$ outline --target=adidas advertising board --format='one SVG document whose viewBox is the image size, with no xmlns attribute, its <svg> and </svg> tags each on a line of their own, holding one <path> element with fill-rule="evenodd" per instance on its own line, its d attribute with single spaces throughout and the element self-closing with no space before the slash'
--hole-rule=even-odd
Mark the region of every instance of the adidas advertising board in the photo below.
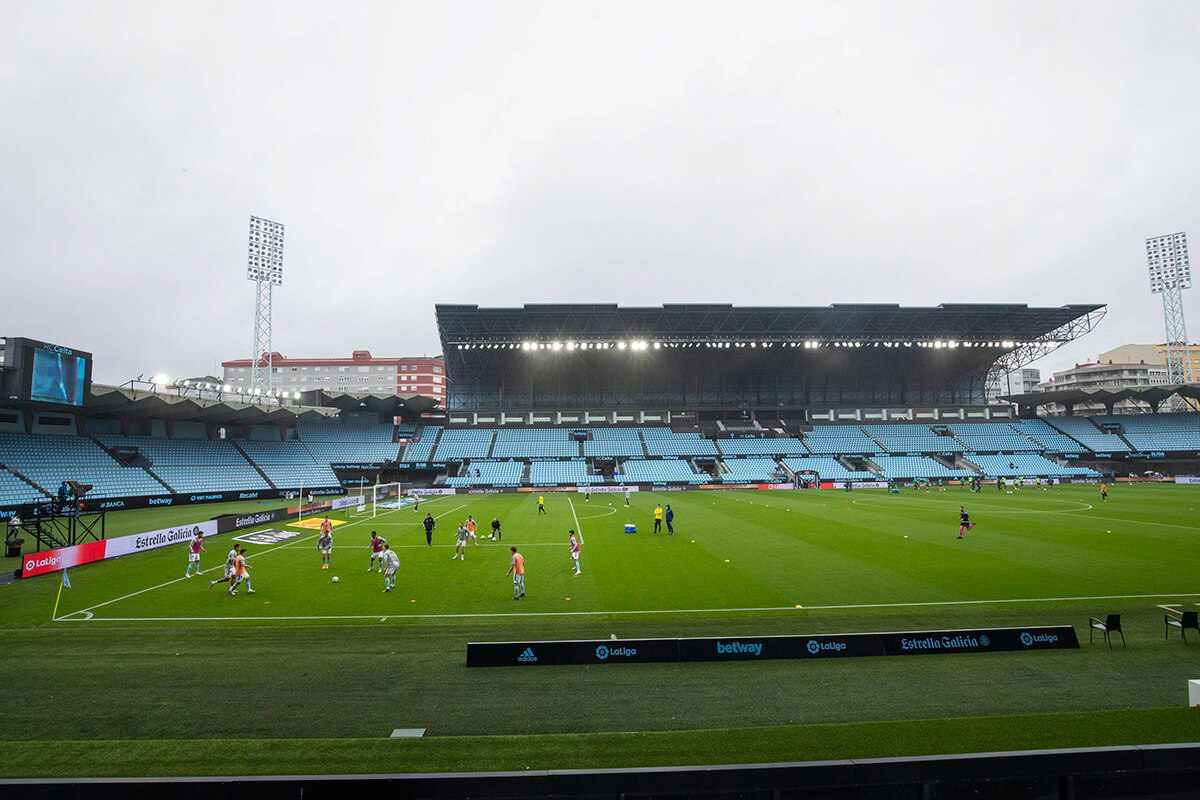
<svg viewBox="0 0 1200 800">
<path fill-rule="evenodd" d="M 781 659 L 808 659 L 929 654 L 958 654 L 1079 648 L 1073 626 L 1065 625 L 933 631 L 833 634 L 787 636 L 532 642 L 470 642 L 467 648 L 467 667 L 547 665 L 573 665 L 686 661 L 735 661 Z"/>
</svg>

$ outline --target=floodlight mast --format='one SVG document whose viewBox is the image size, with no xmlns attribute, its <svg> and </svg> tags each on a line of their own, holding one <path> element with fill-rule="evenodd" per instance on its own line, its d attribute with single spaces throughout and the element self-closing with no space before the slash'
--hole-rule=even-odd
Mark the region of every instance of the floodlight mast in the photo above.
<svg viewBox="0 0 1200 800">
<path fill-rule="evenodd" d="M 254 341 L 251 360 L 252 370 L 250 389 L 252 394 L 257 390 L 262 395 L 273 394 L 272 301 L 272 286 L 282 285 L 284 224 L 251 215 L 249 231 L 247 279 L 256 283 L 256 294 L 254 328 Z"/>
<path fill-rule="evenodd" d="M 1146 250 L 1152 294 L 1162 294 L 1165 323 L 1167 379 L 1168 384 L 1180 384 L 1195 380 L 1187 336 L 1182 300 L 1182 290 L 1192 288 L 1188 250 L 1185 231 L 1146 239 Z"/>
</svg>

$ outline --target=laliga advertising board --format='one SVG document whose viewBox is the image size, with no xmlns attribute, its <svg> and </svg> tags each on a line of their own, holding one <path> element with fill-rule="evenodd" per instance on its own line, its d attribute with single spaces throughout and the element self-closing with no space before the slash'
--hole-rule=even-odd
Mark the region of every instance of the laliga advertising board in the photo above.
<svg viewBox="0 0 1200 800">
<path fill-rule="evenodd" d="M 26 555 L 22 562 L 22 577 L 30 577 L 107 559 L 189 541 L 197 531 L 207 537 L 216 535 L 218 531 L 217 520 L 207 520 L 199 523 L 120 537 Z"/>
</svg>

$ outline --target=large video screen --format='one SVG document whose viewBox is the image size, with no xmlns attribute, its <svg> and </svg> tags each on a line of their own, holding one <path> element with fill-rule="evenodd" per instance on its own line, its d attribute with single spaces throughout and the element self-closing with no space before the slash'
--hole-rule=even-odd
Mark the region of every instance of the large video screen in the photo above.
<svg viewBox="0 0 1200 800">
<path fill-rule="evenodd" d="M 33 370 L 30 393 L 30 400 L 79 406 L 83 405 L 86 386 L 87 368 L 87 359 L 76 356 L 47 350 L 37 349 L 33 351 Z"/>
</svg>

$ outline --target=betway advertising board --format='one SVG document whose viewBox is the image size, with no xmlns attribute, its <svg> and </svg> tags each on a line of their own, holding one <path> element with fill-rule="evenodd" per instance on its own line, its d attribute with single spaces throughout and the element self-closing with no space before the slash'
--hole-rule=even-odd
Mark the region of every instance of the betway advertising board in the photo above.
<svg viewBox="0 0 1200 800">
<path fill-rule="evenodd" d="M 786 659 L 807 659 L 934 654 L 959 654 L 1079 648 L 1074 628 L 1068 625 L 932 631 L 775 636 L 621 640 L 514 642 L 468 642 L 467 667 L 603 664 L 658 662 L 736 661 Z"/>
<path fill-rule="evenodd" d="M 22 561 L 22 577 L 29 577 L 103 560 L 188 541 L 198 532 L 210 537 L 218 533 L 218 521 L 208 520 L 203 522 L 109 539 L 26 555 Z"/>
</svg>

